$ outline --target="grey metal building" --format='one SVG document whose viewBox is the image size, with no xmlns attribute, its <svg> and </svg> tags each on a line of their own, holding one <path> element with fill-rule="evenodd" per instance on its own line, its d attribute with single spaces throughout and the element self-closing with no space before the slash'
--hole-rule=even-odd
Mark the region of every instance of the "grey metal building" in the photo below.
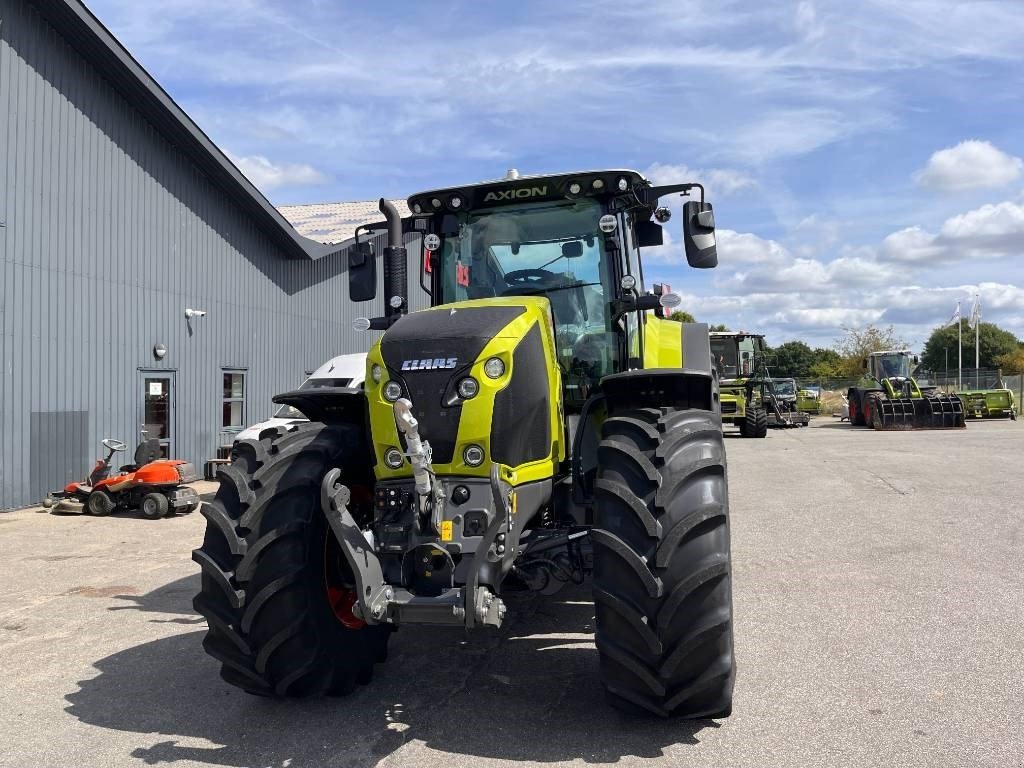
<svg viewBox="0 0 1024 768">
<path fill-rule="evenodd" d="M 36 502 L 50 489 L 85 475 L 100 452 L 99 440 L 109 436 L 134 444 L 143 425 L 155 425 L 168 453 L 200 464 L 230 439 L 235 428 L 270 416 L 272 394 L 298 386 L 304 374 L 335 354 L 365 350 L 372 339 L 350 329 L 354 317 L 382 314 L 380 301 L 355 306 L 348 301 L 345 242 L 329 245 L 302 236 L 241 174 L 83 5 L 72 0 L 0 0 L 0 425 L 0 510 Z M 423 304 L 423 295 L 414 291 L 413 307 Z"/>
</svg>

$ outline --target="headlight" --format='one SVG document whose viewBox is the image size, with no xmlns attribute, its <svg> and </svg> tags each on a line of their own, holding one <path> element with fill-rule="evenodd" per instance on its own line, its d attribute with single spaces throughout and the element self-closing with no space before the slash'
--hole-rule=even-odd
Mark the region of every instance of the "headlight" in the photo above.
<svg viewBox="0 0 1024 768">
<path fill-rule="evenodd" d="M 486 376 L 492 379 L 498 379 L 505 373 L 505 366 L 502 360 L 496 357 L 492 357 L 486 361 L 483 368 Z"/>
<path fill-rule="evenodd" d="M 464 399 L 470 399 L 476 396 L 479 390 L 479 384 L 473 377 L 466 377 L 459 382 L 457 388 L 459 396 Z"/>
<path fill-rule="evenodd" d="M 371 376 L 372 380 L 376 383 L 380 383 L 382 376 L 382 369 L 380 365 L 375 363 L 371 368 Z"/>
<path fill-rule="evenodd" d="M 483 462 L 484 458 L 484 452 L 483 448 L 477 445 L 469 445 L 464 449 L 463 456 L 464 461 L 467 466 L 474 467 L 480 466 Z"/>
<path fill-rule="evenodd" d="M 384 461 L 387 466 L 392 469 L 397 469 L 403 466 L 404 460 L 403 454 L 397 448 L 390 448 L 385 452 Z"/>
<path fill-rule="evenodd" d="M 386 400 L 390 402 L 396 402 L 402 395 L 402 389 L 401 385 L 394 381 L 388 381 L 383 388 L 383 395 Z"/>
</svg>

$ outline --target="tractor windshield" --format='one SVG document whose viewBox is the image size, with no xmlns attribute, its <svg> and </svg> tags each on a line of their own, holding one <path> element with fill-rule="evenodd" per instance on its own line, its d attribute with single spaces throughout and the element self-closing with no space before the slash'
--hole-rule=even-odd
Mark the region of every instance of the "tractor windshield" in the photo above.
<svg viewBox="0 0 1024 768">
<path fill-rule="evenodd" d="M 774 389 L 776 394 L 782 396 L 795 396 L 796 392 L 796 387 L 794 379 L 783 379 L 774 381 Z"/>
<path fill-rule="evenodd" d="M 444 238 L 440 256 L 442 303 L 484 298 L 542 294 L 550 299 L 556 330 L 557 352 L 565 373 L 577 373 L 590 383 L 618 369 L 620 343 L 611 326 L 610 309 L 614 271 L 605 253 L 604 237 L 597 224 L 603 212 L 599 203 L 590 199 L 527 204 L 459 214 L 459 231 Z"/>
<path fill-rule="evenodd" d="M 721 379 L 732 379 L 748 377 L 755 373 L 755 360 L 761 348 L 759 336 L 712 336 L 710 343 L 712 358 Z"/>
<path fill-rule="evenodd" d="M 909 377 L 909 372 L 910 360 L 908 355 L 900 353 L 892 353 L 890 354 L 881 354 L 876 357 L 876 365 L 881 378 L 905 378 Z"/>
</svg>

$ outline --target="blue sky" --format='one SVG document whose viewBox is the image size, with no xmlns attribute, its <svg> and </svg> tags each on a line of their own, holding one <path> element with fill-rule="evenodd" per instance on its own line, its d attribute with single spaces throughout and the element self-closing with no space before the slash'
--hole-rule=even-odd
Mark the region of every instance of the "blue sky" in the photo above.
<svg viewBox="0 0 1024 768">
<path fill-rule="evenodd" d="M 772 344 L 796 337 L 827 346 L 845 325 L 890 324 L 915 348 L 963 302 L 980 292 L 984 317 L 1024 336 L 1024 67 L 1024 14 L 1015 2 L 723 2 L 719 1 L 442 3 L 221 0 L 91 0 L 89 7 L 212 138 L 276 205 L 401 197 L 422 189 L 500 177 L 509 166 L 530 173 L 609 167 L 633 167 L 659 182 L 702 180 L 709 189 L 719 227 L 720 267 L 704 274 L 687 269 L 676 238 L 648 258 L 647 277 L 669 281 L 698 319 L 768 332 Z"/>
</svg>

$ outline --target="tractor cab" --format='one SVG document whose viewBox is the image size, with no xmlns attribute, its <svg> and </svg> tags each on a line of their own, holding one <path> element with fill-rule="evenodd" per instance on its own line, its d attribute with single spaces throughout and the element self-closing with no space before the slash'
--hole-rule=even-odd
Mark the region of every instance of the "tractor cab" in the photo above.
<svg viewBox="0 0 1024 768">
<path fill-rule="evenodd" d="M 722 381 L 727 382 L 759 376 L 764 364 L 765 350 L 764 336 L 759 334 L 749 334 L 745 332 L 711 332 L 710 337 L 710 344 L 713 362 Z"/>
<path fill-rule="evenodd" d="M 886 351 L 871 353 L 867 359 L 867 375 L 879 382 L 887 379 L 908 380 L 911 375 L 911 363 L 917 363 L 917 356 L 912 356 L 910 352 L 906 350 Z"/>
<path fill-rule="evenodd" d="M 703 186 L 693 183 L 655 187 L 636 171 L 612 170 L 530 177 L 512 171 L 502 180 L 418 193 L 407 199 L 412 216 L 402 222 L 403 235 L 417 235 L 421 246 L 420 283 L 434 307 L 481 302 L 494 306 L 511 297 L 544 297 L 549 302 L 557 365 L 561 375 L 566 410 L 577 413 L 605 376 L 645 367 L 645 313 L 652 309 L 660 319 L 664 307 L 676 306 L 680 298 L 667 290 L 659 295 L 644 292 L 641 250 L 664 245 L 663 226 L 673 215 L 660 201 L 669 195 L 699 192 L 700 198 L 683 204 L 685 256 L 692 267 L 707 268 L 717 265 L 712 207 L 703 200 Z M 372 328 L 387 329 L 401 316 L 405 298 L 387 296 L 391 315 L 369 321 Z M 365 280 L 350 264 L 350 277 L 355 284 Z M 360 262 L 371 267 L 372 257 Z"/>
</svg>

